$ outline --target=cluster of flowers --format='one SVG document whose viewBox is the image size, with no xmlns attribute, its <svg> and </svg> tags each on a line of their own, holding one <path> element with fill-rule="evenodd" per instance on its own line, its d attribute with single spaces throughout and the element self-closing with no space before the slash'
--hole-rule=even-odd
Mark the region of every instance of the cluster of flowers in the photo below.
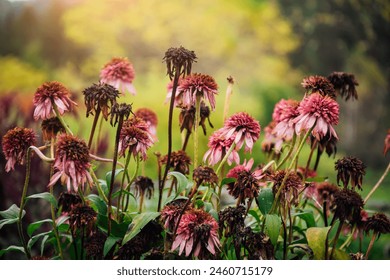
<svg viewBox="0 0 390 280">
<path fill-rule="evenodd" d="M 158 170 L 159 200 L 157 204 L 160 222 L 151 221 L 143 226 L 140 233 L 127 242 L 105 254 L 114 258 L 140 258 L 143 253 L 149 252 L 151 258 L 166 258 L 168 251 L 175 252 L 178 248 L 178 254 L 202 259 L 218 258 L 227 240 L 231 237 L 236 259 L 243 257 L 242 246 L 248 253 L 247 257 L 255 259 L 274 259 L 277 243 L 272 243 L 264 230 L 257 231 L 252 227 L 246 226 L 245 219 L 254 207 L 252 202 L 261 203 L 258 199 L 261 190 L 271 187 L 274 202 L 268 212 L 279 215 L 283 226 L 283 258 L 287 253 L 287 243 L 291 243 L 294 237 L 291 215 L 293 207 L 302 207 L 302 201 L 313 200 L 320 210 L 325 226 L 335 226 L 338 219 L 340 227 L 347 223 L 354 230 L 373 231 L 375 238 L 378 234 L 390 232 L 390 222 L 384 214 L 379 213 L 369 217 L 363 209 L 365 202 L 355 188 L 361 189 L 366 166 L 356 157 L 345 157 L 336 161 L 337 184 L 342 183 L 343 189 L 328 181 L 315 183 L 307 179 L 315 177 L 321 154 L 325 151 L 330 155 L 335 153 L 338 137 L 334 127 L 339 123 L 339 105 L 336 98 L 357 99 L 356 87 L 358 83 L 352 74 L 336 72 L 327 77 L 309 76 L 301 83 L 306 92 L 302 100 L 281 100 L 275 106 L 272 116 L 272 122 L 266 126 L 262 149 L 269 157 L 269 162 L 254 167 L 254 159 L 241 161 L 239 152 L 252 153 L 255 144 L 260 137 L 261 125 L 247 112 L 239 112 L 227 117 L 222 127 L 214 131 L 209 138 L 208 149 L 203 158 L 203 164 L 197 164 L 197 132 L 200 125 L 206 135 L 205 121 L 210 123 L 210 112 L 215 110 L 218 85 L 210 75 L 190 72 L 196 57 L 194 53 L 181 47 L 168 49 L 164 58 L 167 64 L 167 73 L 171 80 L 167 87 L 166 103 L 170 103 L 169 123 L 172 124 L 172 111 L 175 106 L 180 109 L 180 132 L 186 132 L 180 151 L 171 151 L 171 127 L 168 133 L 169 139 L 168 153 L 163 156 L 158 155 Z M 139 161 L 146 161 L 148 149 L 157 141 L 156 129 L 158 122 L 156 113 L 146 107 L 134 111 L 131 105 L 117 102 L 122 93 L 136 94 L 133 83 L 135 72 L 131 63 L 125 58 L 114 58 L 102 68 L 99 83 L 94 84 L 83 91 L 87 117 L 95 116 L 88 143 L 74 135 L 63 119 L 65 113 L 73 110 L 77 104 L 71 100 L 69 90 L 62 84 L 56 81 L 44 83 L 36 91 L 34 97 L 34 120 L 42 120 L 41 126 L 46 144 L 36 148 L 37 136 L 32 129 L 16 127 L 8 131 L 2 139 L 2 148 L 7 161 L 6 172 L 13 170 L 16 164 L 23 164 L 29 160 L 31 151 L 52 164 L 52 175 L 48 185 L 49 190 L 59 183 L 68 189 L 58 200 L 62 217 L 67 217 L 73 240 L 80 234 L 87 239 L 85 246 L 87 257 L 102 258 L 107 238 L 112 234 L 112 220 L 122 224 L 129 205 L 130 185 L 135 184 L 136 196 L 141 198 L 139 213 L 143 212 L 143 201 L 145 193 L 150 200 L 154 189 L 154 181 L 146 176 L 130 177 L 127 171 L 130 158 L 134 158 L 138 167 Z M 93 154 L 93 140 L 99 116 L 117 127 L 113 159 L 103 159 Z M 184 189 L 161 209 L 161 198 L 166 187 L 167 174 L 169 170 L 188 175 L 193 171 L 193 185 L 186 194 Z M 96 187 L 98 194 L 107 206 L 107 226 L 98 225 L 97 212 L 84 197 L 87 184 L 92 191 Z M 112 162 L 112 177 L 107 186 L 108 193 L 102 189 L 92 167 L 92 160 Z M 125 158 L 124 175 L 117 196 L 116 215 L 112 214 L 112 203 L 116 165 L 121 157 Z M 306 141 L 310 142 L 311 153 L 305 168 L 298 166 L 298 156 Z M 225 185 L 227 193 L 236 201 L 235 207 L 222 208 L 221 196 Z M 195 158 L 189 157 L 185 151 L 189 138 L 193 132 Z M 338 229 L 331 252 L 326 251 L 325 258 L 332 258 L 340 230 Z M 203 206 L 207 203 L 219 211 L 215 216 Z M 317 149 L 317 157 L 314 167 L 310 169 L 312 153 Z M 384 154 L 390 150 L 390 133 L 385 141 Z M 178 183 L 174 178 L 168 193 L 168 198 Z M 159 242 L 163 229 L 165 233 L 163 245 L 151 245 Z M 56 231 L 59 253 L 62 239 Z M 50 146 L 50 156 L 45 156 L 42 151 Z M 21 238 L 27 256 L 31 257 L 24 242 Z M 233 166 L 225 173 L 223 165 Z M 230 178 L 225 184 L 220 183 L 224 177 Z M 206 192 L 200 189 L 208 187 Z M 24 207 L 22 198 L 21 211 Z M 163 165 L 166 171 L 162 174 Z"/>
</svg>

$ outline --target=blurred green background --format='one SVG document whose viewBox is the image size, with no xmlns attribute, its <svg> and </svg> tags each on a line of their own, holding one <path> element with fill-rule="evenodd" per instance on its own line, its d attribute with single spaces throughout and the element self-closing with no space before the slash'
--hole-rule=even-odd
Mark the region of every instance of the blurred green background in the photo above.
<svg viewBox="0 0 390 280">
<path fill-rule="evenodd" d="M 228 75 L 236 80 L 230 113 L 246 111 L 255 117 L 264 128 L 271 119 L 274 104 L 282 98 L 300 99 L 304 93 L 300 83 L 308 75 L 328 75 L 335 70 L 353 73 L 358 81 L 359 101 L 341 102 L 340 124 L 336 128 L 340 138 L 336 159 L 346 155 L 359 157 L 368 165 L 364 194 L 375 184 L 387 165 L 390 155 L 383 156 L 383 145 L 387 130 L 390 126 L 390 54 L 389 49 L 390 27 L 390 2 L 386 0 L 331 0 L 327 1 L 261 0 L 166 0 L 46 0 L 14 1 L 0 0 L 0 109 L 1 135 L 15 125 L 39 127 L 32 119 L 32 98 L 37 87 L 45 81 L 56 80 L 66 85 L 79 105 L 75 114 L 66 117 L 72 128 L 79 136 L 87 139 L 93 118 L 86 119 L 82 96 L 83 89 L 98 81 L 100 68 L 114 56 L 126 56 L 133 63 L 136 73 L 134 84 L 137 90 L 137 96 L 121 97 L 122 101 L 132 103 L 134 110 L 141 107 L 151 107 L 159 116 L 158 136 L 160 141 L 151 149 L 146 168 L 152 177 L 157 174 L 153 152 L 166 153 L 168 105 L 164 105 L 168 80 L 162 59 L 167 48 L 182 46 L 195 52 L 198 58 L 192 71 L 208 74 L 215 78 L 219 86 L 216 111 L 212 113 L 211 120 L 215 128 L 222 126 L 222 113 Z M 1 154 L 0 208 L 5 209 L 17 201 L 23 176 L 4 174 L 4 160 Z M 390 213 L 390 180 L 388 177 L 369 203 L 369 208 Z M 324 156 L 319 173 L 335 182 L 334 159 Z M 109 157 L 114 130 L 107 124 L 103 124 L 103 139 L 108 139 L 102 150 Z M 258 164 L 265 160 L 258 141 L 251 155 L 242 155 L 247 158 L 253 156 Z M 201 136 L 201 155 L 207 148 L 207 136 Z M 174 149 L 180 149 L 180 135 L 176 132 Z M 390 251 L 388 242 L 382 246 L 384 251 Z M 208 127 L 208 136 L 214 130 Z"/>
</svg>

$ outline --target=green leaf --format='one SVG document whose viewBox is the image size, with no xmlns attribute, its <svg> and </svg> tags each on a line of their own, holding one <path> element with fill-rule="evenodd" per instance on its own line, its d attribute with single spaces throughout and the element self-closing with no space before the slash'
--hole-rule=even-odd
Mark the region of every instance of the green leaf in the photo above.
<svg viewBox="0 0 390 280">
<path fill-rule="evenodd" d="M 27 246 L 30 251 L 32 247 L 41 237 L 48 236 L 49 236 L 53 234 L 53 233 L 52 229 L 51 231 L 41 233 L 36 235 L 32 237 L 30 237 L 32 238 L 28 241 Z"/>
<path fill-rule="evenodd" d="M 19 216 L 20 208 L 14 204 L 12 206 L 6 210 L 2 211 L 0 211 L 0 216 L 1 216 L 6 219 L 0 220 L 0 230 L 4 225 L 11 224 L 18 222 L 19 218 Z M 22 218 L 23 218 L 26 212 L 23 209 L 22 214 Z"/>
<path fill-rule="evenodd" d="M 330 227 L 312 227 L 307 229 L 306 233 L 306 237 L 309 245 L 313 252 L 315 261 L 316 260 L 323 260 L 325 256 L 325 244 L 327 235 L 330 228 Z"/>
<path fill-rule="evenodd" d="M 341 250 L 336 248 L 334 251 L 332 258 L 332 260 L 350 260 L 350 258 L 349 254 L 344 251 Z M 331 248 L 329 248 L 329 253 L 330 255 Z"/>
<path fill-rule="evenodd" d="M 42 240 L 41 245 L 41 249 L 40 254 L 43 255 L 45 244 L 49 237 L 49 235 L 45 235 Z"/>
<path fill-rule="evenodd" d="M 0 211 L 0 216 L 1 216 L 6 219 L 18 219 L 20 210 L 20 208 L 14 204 L 7 209 L 8 210 Z M 23 209 L 23 217 L 25 213 L 25 212 Z"/>
<path fill-rule="evenodd" d="M 295 216 L 299 217 L 305 221 L 307 226 L 307 228 L 316 227 L 316 224 L 314 216 L 312 211 L 305 211 L 298 213 L 294 213 L 293 216 Z"/>
<path fill-rule="evenodd" d="M 173 176 L 176 178 L 177 182 L 177 191 L 174 197 L 175 198 L 181 194 L 187 188 L 189 184 L 187 177 L 182 174 L 182 173 L 174 171 L 168 173 L 169 176 Z"/>
<path fill-rule="evenodd" d="M 122 238 L 117 237 L 109 236 L 106 240 L 104 245 L 103 254 L 105 257 L 108 253 L 117 242 L 117 241 L 121 239 Z"/>
<path fill-rule="evenodd" d="M 103 199 L 98 196 L 99 195 L 93 194 L 91 194 L 87 196 L 87 199 L 92 202 L 92 207 L 96 208 L 96 209 L 99 214 L 106 215 L 107 211 L 107 206 Z"/>
<path fill-rule="evenodd" d="M 24 253 L 25 253 L 25 251 L 23 247 L 22 246 L 18 246 L 12 245 L 8 247 L 8 248 L 0 250 L 0 257 L 1 257 L 6 253 L 12 251 L 18 251 Z"/>
<path fill-rule="evenodd" d="M 106 184 L 109 189 L 111 182 L 112 171 L 110 171 L 106 173 Z M 116 169 L 115 171 L 114 178 L 118 177 L 116 176 L 118 175 L 125 170 L 122 168 L 119 169 Z"/>
<path fill-rule="evenodd" d="M 271 188 L 262 188 L 257 199 L 259 208 L 262 214 L 265 215 L 269 213 L 272 207 L 274 199 L 274 196 Z"/>
<path fill-rule="evenodd" d="M 209 209 L 211 210 L 207 212 L 212 216 L 213 216 L 213 217 L 217 222 L 219 221 L 219 217 L 218 212 L 214 209 Z"/>
<path fill-rule="evenodd" d="M 327 180 L 329 178 L 327 177 L 318 176 L 316 177 L 310 178 L 306 178 L 306 180 L 304 181 L 309 182 L 323 182 Z"/>
<path fill-rule="evenodd" d="M 45 223 L 49 223 L 52 224 L 52 220 L 50 219 L 44 219 L 46 220 L 41 220 L 30 224 L 27 229 L 27 234 L 31 237 L 34 232 L 40 227 L 41 227 L 41 225 Z"/>
<path fill-rule="evenodd" d="M 56 201 L 55 197 L 51 194 L 47 192 L 43 192 L 45 193 L 40 193 L 28 196 L 29 197 L 26 197 L 27 200 L 31 199 L 35 198 L 33 199 L 39 198 L 43 199 L 47 201 L 56 208 L 58 207 L 57 201 Z"/>
<path fill-rule="evenodd" d="M 248 211 L 248 215 L 249 214 L 255 218 L 258 224 L 260 224 L 261 221 L 259 216 L 257 212 L 253 209 L 252 209 Z"/>
<path fill-rule="evenodd" d="M 224 178 L 221 182 L 221 186 L 227 185 L 236 181 L 236 178 Z"/>
<path fill-rule="evenodd" d="M 134 218 L 128 229 L 128 230 L 123 239 L 122 244 L 123 245 L 129 241 L 139 233 L 142 229 L 145 226 L 152 220 L 156 219 L 160 214 L 159 212 L 144 212 L 134 217 Z"/>
<path fill-rule="evenodd" d="M 274 246 L 276 246 L 280 231 L 281 227 L 281 222 L 280 217 L 274 214 L 270 215 L 271 214 L 267 214 L 265 217 L 265 230 L 271 241 Z"/>
<path fill-rule="evenodd" d="M 56 222 L 56 226 L 58 227 L 60 226 L 69 219 L 69 216 L 59 216 L 61 217 L 57 218 Z"/>
</svg>

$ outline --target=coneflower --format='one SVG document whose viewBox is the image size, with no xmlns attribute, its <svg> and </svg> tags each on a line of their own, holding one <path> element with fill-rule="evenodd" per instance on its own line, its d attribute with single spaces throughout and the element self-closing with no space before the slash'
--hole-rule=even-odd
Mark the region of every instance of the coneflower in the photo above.
<svg viewBox="0 0 390 280">
<path fill-rule="evenodd" d="M 137 93 L 132 83 L 135 77 L 135 73 L 134 68 L 131 62 L 126 58 L 116 58 L 111 59 L 108 63 L 104 65 L 100 72 L 100 81 L 107 84 L 111 85 L 122 93 L 130 92 L 133 96 Z"/>
</svg>

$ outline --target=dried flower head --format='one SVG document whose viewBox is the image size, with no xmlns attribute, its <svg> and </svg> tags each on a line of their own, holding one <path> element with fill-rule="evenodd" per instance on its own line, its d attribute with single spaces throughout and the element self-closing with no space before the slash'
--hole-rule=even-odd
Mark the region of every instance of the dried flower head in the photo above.
<svg viewBox="0 0 390 280">
<path fill-rule="evenodd" d="M 246 214 L 246 208 L 241 205 L 237 207 L 228 207 L 223 210 L 220 211 L 218 215 L 219 217 L 219 226 L 220 232 L 224 232 L 224 236 L 227 237 L 234 236 L 245 226 L 244 222 Z"/>
<path fill-rule="evenodd" d="M 196 168 L 195 168 L 193 172 L 193 179 L 197 184 L 199 186 L 203 183 L 207 184 L 214 185 L 218 184 L 218 176 L 217 176 L 212 168 L 205 166 L 200 166 Z"/>
<path fill-rule="evenodd" d="M 274 252 L 274 248 L 269 237 L 265 234 L 260 232 L 255 232 L 249 227 L 245 227 L 236 237 L 248 252 L 248 259 L 253 260 L 275 260 Z"/>
<path fill-rule="evenodd" d="M 386 215 L 382 213 L 377 213 L 370 217 L 369 217 L 365 223 L 365 231 L 367 234 L 370 230 L 377 234 L 386 234 L 390 233 L 390 221 Z"/>
<path fill-rule="evenodd" d="M 336 185 L 329 182 L 320 182 L 322 183 L 317 183 L 315 184 L 318 195 L 318 199 L 320 203 L 321 203 L 325 201 L 329 203 L 329 205 L 331 205 L 333 201 L 334 194 L 336 194 L 339 190 L 339 189 Z"/>
<path fill-rule="evenodd" d="M 176 97 L 175 102 L 179 106 L 184 106 L 186 107 L 191 106 L 195 106 L 197 98 L 201 100 L 207 100 L 210 105 L 212 110 L 214 110 L 216 105 L 215 96 L 218 92 L 218 86 L 213 77 L 205 74 L 195 73 L 189 75 L 182 79 L 180 83 Z"/>
<path fill-rule="evenodd" d="M 41 128 L 43 133 L 43 139 L 46 141 L 48 141 L 52 139 L 53 138 L 55 138 L 58 133 L 65 133 L 66 130 L 58 118 L 59 117 L 54 117 L 47 119 L 43 120 L 41 124 Z"/>
<path fill-rule="evenodd" d="M 112 86 L 122 93 L 128 92 L 135 96 L 136 91 L 132 83 L 135 77 L 135 73 L 134 68 L 130 61 L 126 58 L 112 58 L 112 60 L 107 63 L 100 71 L 100 82 L 108 84 Z"/>
<path fill-rule="evenodd" d="M 331 98 L 327 96 L 324 97 L 317 93 L 314 93 L 304 98 L 300 103 L 298 108 L 299 116 L 295 118 L 295 130 L 298 135 L 303 131 L 307 131 L 312 129 L 312 134 L 317 140 L 321 140 L 324 136 L 333 136 L 338 139 L 336 132 L 333 127 L 333 125 L 337 125 L 339 120 L 339 107 L 338 103 Z"/>
<path fill-rule="evenodd" d="M 348 221 L 352 224 L 360 223 L 361 217 L 361 211 L 363 208 L 364 204 L 363 200 L 359 194 L 353 190 L 346 189 L 342 189 L 334 194 L 334 202 L 331 209 L 334 213 L 334 219 L 338 218 L 341 221 Z"/>
<path fill-rule="evenodd" d="M 171 81 L 176 73 L 180 76 L 188 75 L 191 73 L 192 63 L 195 62 L 197 58 L 194 51 L 190 51 L 181 46 L 178 48 L 170 48 L 166 51 L 163 59 L 166 63 L 167 69 L 167 73 Z"/>
<path fill-rule="evenodd" d="M 82 230 L 83 233 L 85 233 L 85 236 L 91 236 L 94 231 L 96 220 L 97 222 L 97 213 L 90 206 L 84 205 L 78 205 L 71 210 L 69 214 L 69 222 L 70 228 L 74 236 L 76 234 L 78 230 Z"/>
<path fill-rule="evenodd" d="M 152 110 L 148 108 L 140 108 L 135 111 L 135 116 L 141 119 L 148 124 L 148 130 L 149 132 L 152 136 L 155 142 L 157 139 L 157 132 L 158 118 L 156 113 Z"/>
<path fill-rule="evenodd" d="M 179 247 L 179 255 L 181 255 L 184 251 L 186 256 L 192 255 L 201 259 L 207 258 L 208 252 L 215 255 L 220 246 L 220 242 L 218 236 L 218 223 L 210 214 L 200 209 L 191 209 L 184 214 L 180 220 L 175 239 L 172 245 L 172 251 Z"/>
<path fill-rule="evenodd" d="M 75 206 L 80 205 L 82 204 L 82 200 L 80 196 L 77 194 L 62 192 L 59 197 L 58 201 L 58 205 L 61 210 L 62 213 L 69 213 Z"/>
<path fill-rule="evenodd" d="M 194 127 L 195 117 L 195 106 L 190 106 L 188 107 L 182 107 L 181 110 L 179 117 L 180 130 L 181 132 L 185 129 L 191 132 Z M 200 118 L 199 125 L 202 127 L 204 135 L 206 135 L 206 128 L 205 121 L 207 120 L 211 128 L 212 127 L 213 129 L 213 125 L 210 121 L 210 108 L 202 101 L 201 100 L 200 109 Z"/>
<path fill-rule="evenodd" d="M 89 150 L 84 140 L 79 139 L 75 136 L 64 134 L 57 135 L 57 145 L 54 166 L 54 173 L 50 180 L 49 186 L 53 186 L 61 177 L 62 184 L 66 184 L 69 193 L 73 190 L 77 193 L 79 187 L 84 188 L 85 183 L 87 183 L 91 186 L 93 185 L 93 181 L 89 172 L 89 168 L 91 167 L 90 161 Z"/>
<path fill-rule="evenodd" d="M 233 144 L 235 139 L 235 135 L 232 135 L 229 139 L 222 135 L 225 133 L 223 127 L 212 134 L 209 139 L 208 146 L 209 148 L 204 155 L 203 160 L 205 163 L 207 160 L 209 165 L 215 165 L 223 159 L 227 153 L 231 148 Z M 236 146 L 231 152 L 228 157 L 227 162 L 230 166 L 234 162 L 239 165 L 240 158 Z"/>
<path fill-rule="evenodd" d="M 65 111 L 70 111 L 74 105 L 78 105 L 73 101 L 69 98 L 70 92 L 62 83 L 55 81 L 47 82 L 41 85 L 36 91 L 34 95 L 33 103 L 35 107 L 34 114 L 34 120 L 42 119 L 46 119 L 50 118 L 53 111 L 54 111 L 53 106 L 57 107 L 60 114 L 63 115 Z"/>
<path fill-rule="evenodd" d="M 83 90 L 85 104 L 87 110 L 86 114 L 87 118 L 90 114 L 94 115 L 97 111 L 102 112 L 103 117 L 107 122 L 112 106 L 117 103 L 115 102 L 119 96 L 119 92 L 116 88 L 109 84 L 99 82 L 99 84 L 95 84 Z"/>
<path fill-rule="evenodd" d="M 388 151 L 390 150 L 390 129 L 388 129 L 387 134 L 384 141 L 384 149 L 383 153 L 386 157 Z"/>
<path fill-rule="evenodd" d="M 332 83 L 326 78 L 325 77 L 314 75 L 316 76 L 311 76 L 304 78 L 302 83 L 300 84 L 306 89 L 306 93 L 311 93 L 309 94 L 317 93 L 325 97 L 325 96 L 329 96 L 330 98 L 335 99 L 336 97 L 336 93 Z"/>
<path fill-rule="evenodd" d="M 184 150 L 180 150 L 179 151 L 175 151 L 171 153 L 171 156 L 169 169 L 179 172 L 183 174 L 189 174 L 190 167 L 191 163 L 191 159 Z M 161 164 L 167 164 L 167 155 L 166 155 L 162 157 L 160 159 Z"/>
<path fill-rule="evenodd" d="M 118 123 L 121 118 L 124 120 L 128 119 L 130 115 L 132 112 L 132 107 L 130 104 L 122 103 L 121 104 L 115 103 L 111 108 L 111 117 L 110 122 L 112 126 L 114 126 Z"/>
<path fill-rule="evenodd" d="M 102 260 L 104 257 L 103 252 L 104 254 L 104 245 L 107 239 L 107 236 L 103 233 L 101 231 L 97 230 L 97 231 L 87 238 L 85 246 L 84 245 L 86 252 L 86 257 L 91 259 Z"/>
<path fill-rule="evenodd" d="M 233 115 L 226 120 L 222 129 L 221 136 L 226 139 L 230 139 L 234 135 L 234 141 L 237 146 L 237 149 L 241 149 L 241 148 L 245 142 L 245 151 L 247 152 L 252 150 L 254 143 L 258 140 L 261 129 L 259 122 L 252 117 L 248 114 L 244 112 L 240 112 Z"/>
<path fill-rule="evenodd" d="M 355 78 L 356 77 L 352 74 L 347 73 L 343 72 L 333 72 L 328 76 L 328 80 L 332 83 L 335 89 L 345 100 L 349 100 L 350 98 L 355 99 L 357 100 L 358 98 L 356 87 L 357 86 L 359 85 Z"/>
<path fill-rule="evenodd" d="M 24 162 L 28 148 L 33 145 L 35 145 L 36 139 L 36 135 L 32 129 L 26 128 L 15 127 L 15 128 L 8 130 L 6 134 L 2 137 L 2 149 L 4 154 L 7 161 L 5 168 L 5 171 L 8 172 L 14 169 L 16 163 L 20 164 L 24 164 Z"/>
<path fill-rule="evenodd" d="M 280 195 L 280 201 L 289 205 L 292 203 L 296 206 L 298 205 L 299 193 L 304 187 L 301 177 L 295 172 L 288 172 L 287 174 L 285 170 L 280 170 L 272 174 L 271 178 L 273 182 L 273 193 L 276 195 L 279 191 Z M 285 175 L 287 177 L 285 180 Z"/>
<path fill-rule="evenodd" d="M 181 213 L 183 212 L 183 209 L 187 201 L 186 199 L 177 199 L 165 205 L 161 212 L 161 220 L 164 224 L 164 228 L 170 232 L 174 231 Z M 190 204 L 186 207 L 186 211 L 190 211 L 192 208 L 191 204 Z"/>
<path fill-rule="evenodd" d="M 118 147 L 120 156 L 125 156 L 127 149 L 136 158 L 138 154 L 141 160 L 147 160 L 147 150 L 154 144 L 153 138 L 147 130 L 148 125 L 144 121 L 139 118 L 131 118 L 123 123 L 119 138 L 119 143 Z"/>
<path fill-rule="evenodd" d="M 336 161 L 335 166 L 335 170 L 337 170 L 337 183 L 340 184 L 340 180 L 343 184 L 344 188 L 347 188 L 350 180 L 351 182 L 352 188 L 358 187 L 358 189 L 362 190 L 362 185 L 363 177 L 365 174 L 365 170 L 366 166 L 361 160 L 355 157 L 344 157 Z"/>
<path fill-rule="evenodd" d="M 154 185 L 153 181 L 149 177 L 143 176 L 138 176 L 135 181 L 134 183 L 135 187 L 135 195 L 137 196 L 141 196 L 143 197 L 146 193 L 146 197 L 149 199 L 151 198 L 154 192 Z"/>
</svg>

